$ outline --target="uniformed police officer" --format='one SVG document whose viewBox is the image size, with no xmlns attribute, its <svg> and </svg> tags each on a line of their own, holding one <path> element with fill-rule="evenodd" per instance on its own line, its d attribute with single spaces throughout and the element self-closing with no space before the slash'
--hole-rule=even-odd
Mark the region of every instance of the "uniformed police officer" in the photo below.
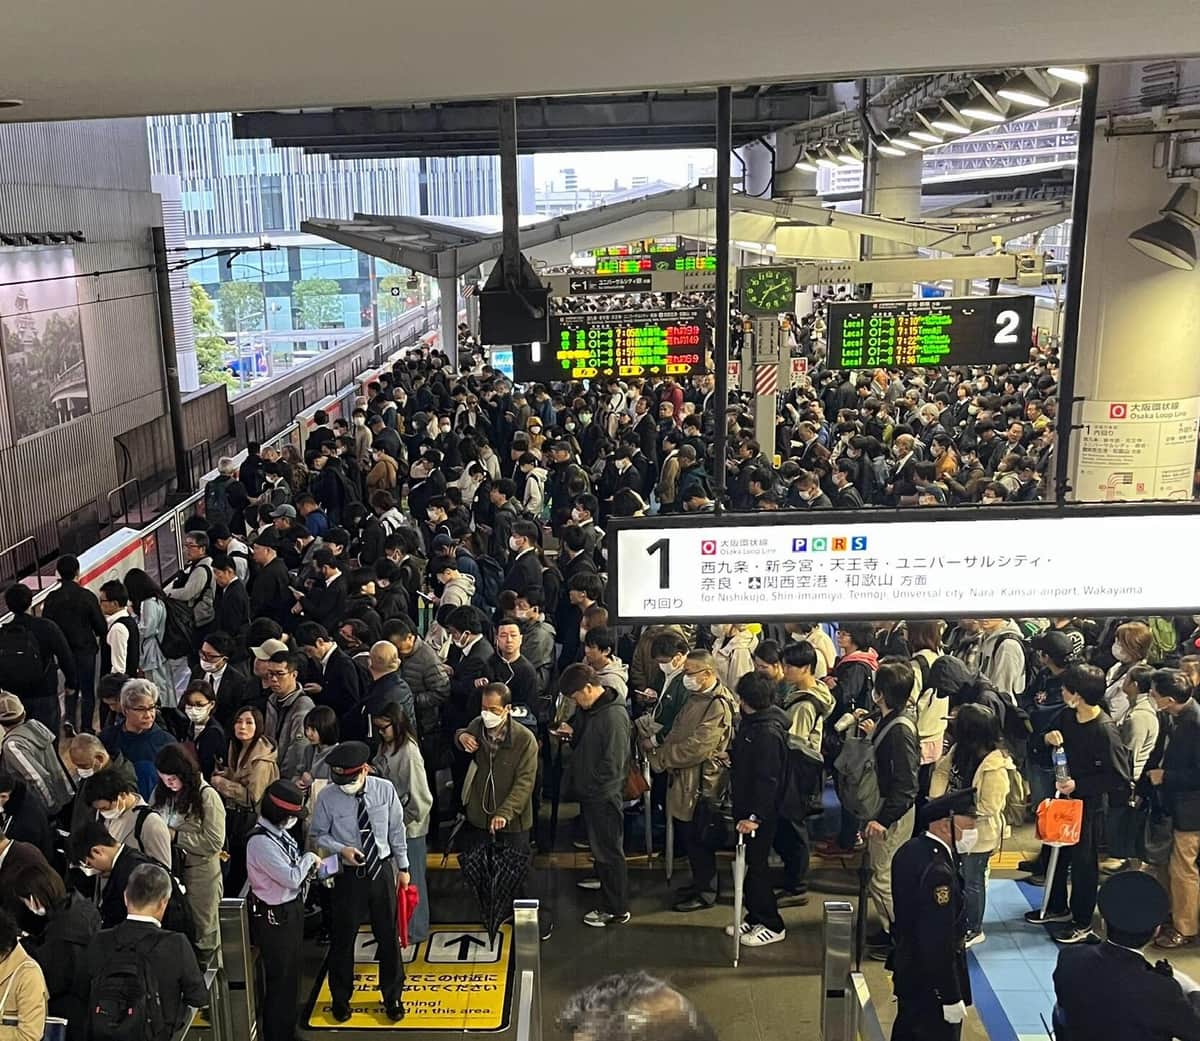
<svg viewBox="0 0 1200 1041">
<path fill-rule="evenodd" d="M 250 884 L 250 920 L 252 935 L 266 969 L 263 1023 L 264 1041 L 294 1041 L 296 1014 L 301 970 L 304 912 L 304 891 L 319 862 L 314 852 L 302 853 L 289 831 L 295 825 L 303 806 L 304 795 L 292 781 L 277 780 L 265 791 L 257 825 L 249 834 L 246 846 L 247 873 Z"/>
<path fill-rule="evenodd" d="M 350 1017 L 350 1000 L 353 990 L 355 941 L 361 922 L 369 920 L 377 949 L 380 989 L 387 1018 L 397 1022 L 404 1017 L 402 991 L 405 977 L 399 949 L 396 925 L 396 885 L 407 886 L 410 880 L 403 810 L 394 785 L 386 779 L 368 775 L 369 748 L 364 742 L 350 741 L 337 745 L 326 757 L 332 780 L 318 795 L 309 834 L 316 846 L 341 856 L 341 869 L 335 876 L 331 895 L 332 925 L 328 972 L 334 1020 L 345 1023 Z"/>
<path fill-rule="evenodd" d="M 917 818 L 922 833 L 907 841 L 895 854 L 892 863 L 893 891 L 895 895 L 894 949 L 889 960 L 898 1006 L 891 1041 L 957 1041 L 971 998 L 964 944 L 966 930 L 965 899 L 956 855 L 970 852 L 977 837 L 973 792 L 967 788 L 927 802 Z"/>
<path fill-rule="evenodd" d="M 1152 966 L 1140 953 L 1169 915 L 1169 900 L 1166 892 L 1154 876 L 1129 870 L 1112 876 L 1099 891 L 1098 906 L 1107 928 L 1105 943 L 1065 947 L 1060 951 L 1054 977 L 1056 1000 L 1054 1015 L 1057 1041 L 1169 1041 L 1200 1041 L 1200 1017 L 1194 1005 L 1196 984 L 1184 977 L 1189 996 L 1165 959 Z"/>
</svg>

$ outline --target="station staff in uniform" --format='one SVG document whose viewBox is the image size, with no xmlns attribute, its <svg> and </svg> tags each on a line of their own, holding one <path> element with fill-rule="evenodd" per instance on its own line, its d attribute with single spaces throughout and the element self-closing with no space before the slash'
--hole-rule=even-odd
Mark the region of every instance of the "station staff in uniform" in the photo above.
<svg viewBox="0 0 1200 1041">
<path fill-rule="evenodd" d="M 895 897 L 894 947 L 889 960 L 898 1007 L 891 1037 L 892 1041 L 958 1041 L 966 1008 L 971 1002 L 964 943 L 966 928 L 965 898 L 955 853 L 968 853 L 978 836 L 972 790 L 964 789 L 925 803 L 917 822 L 923 833 L 905 842 L 896 853 L 892 862 L 893 890 Z"/>
<path fill-rule="evenodd" d="M 266 970 L 263 1024 L 264 1041 L 294 1041 L 301 968 L 305 890 L 319 863 L 316 853 L 301 851 L 289 831 L 295 825 L 303 808 L 304 794 L 289 780 L 277 780 L 268 787 L 261 802 L 259 818 L 246 843 L 246 868 L 251 890 L 250 903 L 252 937 L 261 954 Z"/>
<path fill-rule="evenodd" d="M 332 889 L 332 931 L 328 970 L 334 1020 L 345 1023 L 350 1017 L 350 1000 L 353 989 L 355 939 L 361 922 L 369 920 L 378 950 L 379 984 L 386 1015 L 394 1022 L 404 1018 L 402 993 L 404 978 L 396 927 L 396 887 L 410 885 L 408 857 L 403 810 L 394 785 L 384 778 L 368 775 L 369 748 L 364 742 L 350 741 L 337 745 L 326 757 L 332 780 L 317 796 L 309 837 L 320 848 L 340 855 L 341 865 Z"/>
<path fill-rule="evenodd" d="M 1152 965 L 1140 952 L 1168 918 L 1169 902 L 1166 891 L 1152 875 L 1136 871 L 1125 871 L 1112 876 L 1099 891 L 1098 906 L 1106 925 L 1106 942 L 1063 947 L 1054 974 L 1055 993 L 1054 1032 L 1059 1041 L 1156 1041 L 1199 1041 L 1200 1029 L 1196 983 L 1174 972 L 1165 959 Z"/>
</svg>

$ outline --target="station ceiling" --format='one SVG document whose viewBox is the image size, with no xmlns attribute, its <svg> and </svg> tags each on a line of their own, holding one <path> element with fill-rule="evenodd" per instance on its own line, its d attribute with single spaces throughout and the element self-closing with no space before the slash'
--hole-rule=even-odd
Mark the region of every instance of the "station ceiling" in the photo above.
<svg viewBox="0 0 1200 1041">
<path fill-rule="evenodd" d="M 781 0 L 713 0 L 609 6 L 580 0 L 460 1 L 454 4 L 359 0 L 347 5 L 315 0 L 208 0 L 203 5 L 120 0 L 97 3 L 42 3 L 20 0 L 6 5 L 0 41 L 0 99 L 22 99 L 24 105 L 0 110 L 3 120 L 34 120 L 207 111 L 248 111 L 362 105 L 376 107 L 439 100 L 582 93 L 849 78 L 868 73 L 1059 64 L 1172 56 L 1200 39 L 1200 5 L 1193 0 L 1153 0 L 1097 6 L 1092 0 L 1010 0 L 1002 4 L 947 5 L 941 0 L 840 0 L 835 4 Z"/>
</svg>

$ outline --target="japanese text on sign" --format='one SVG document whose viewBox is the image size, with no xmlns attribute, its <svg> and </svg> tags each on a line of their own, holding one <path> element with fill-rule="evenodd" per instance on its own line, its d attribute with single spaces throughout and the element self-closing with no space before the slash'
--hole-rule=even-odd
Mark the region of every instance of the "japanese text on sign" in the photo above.
<svg viewBox="0 0 1200 1041">
<path fill-rule="evenodd" d="M 704 369 L 707 332 L 703 311 L 697 310 L 669 310 L 569 314 L 552 317 L 550 325 L 550 340 L 560 378 L 580 379 L 600 376 L 685 375 Z"/>
<path fill-rule="evenodd" d="M 1019 520 L 909 521 L 886 523 L 821 525 L 820 521 L 763 525 L 706 523 L 680 528 L 617 523 L 609 558 L 616 561 L 613 603 L 620 622 L 692 619 L 834 618 L 933 615 L 1019 616 L 1051 612 L 1102 613 L 1119 599 L 1124 610 L 1160 613 L 1191 613 L 1200 603 L 1200 562 L 1178 551 L 1193 540 L 1198 518 L 1193 514 L 1139 516 L 1030 517 Z M 1103 573 L 1095 571 L 1098 559 L 1106 561 Z"/>
</svg>

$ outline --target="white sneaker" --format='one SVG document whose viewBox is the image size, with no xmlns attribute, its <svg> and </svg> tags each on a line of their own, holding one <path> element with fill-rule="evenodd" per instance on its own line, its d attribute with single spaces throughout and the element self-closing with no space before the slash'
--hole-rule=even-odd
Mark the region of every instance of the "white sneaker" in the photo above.
<svg viewBox="0 0 1200 1041">
<path fill-rule="evenodd" d="M 744 936 L 752 932 L 756 927 L 747 921 L 743 921 L 736 930 L 739 934 Z M 724 927 L 724 932 L 727 937 L 733 937 L 735 933 L 735 928 L 732 924 Z"/>
<path fill-rule="evenodd" d="M 583 890 L 596 891 L 601 890 L 601 883 L 599 878 L 594 876 L 588 876 L 576 882 L 577 887 Z"/>
<path fill-rule="evenodd" d="M 603 928 L 613 925 L 626 924 L 632 916 L 628 911 L 621 915 L 616 915 L 598 910 L 594 910 L 585 915 L 583 920 L 584 924 L 596 928 Z"/>
<path fill-rule="evenodd" d="M 983 931 L 969 933 L 966 937 L 964 943 L 964 948 L 968 949 L 986 941 L 986 937 Z"/>
<path fill-rule="evenodd" d="M 760 947 L 780 942 L 786 939 L 786 931 L 775 932 L 764 926 L 758 926 L 752 931 L 741 937 L 740 944 L 747 947 Z"/>
</svg>

